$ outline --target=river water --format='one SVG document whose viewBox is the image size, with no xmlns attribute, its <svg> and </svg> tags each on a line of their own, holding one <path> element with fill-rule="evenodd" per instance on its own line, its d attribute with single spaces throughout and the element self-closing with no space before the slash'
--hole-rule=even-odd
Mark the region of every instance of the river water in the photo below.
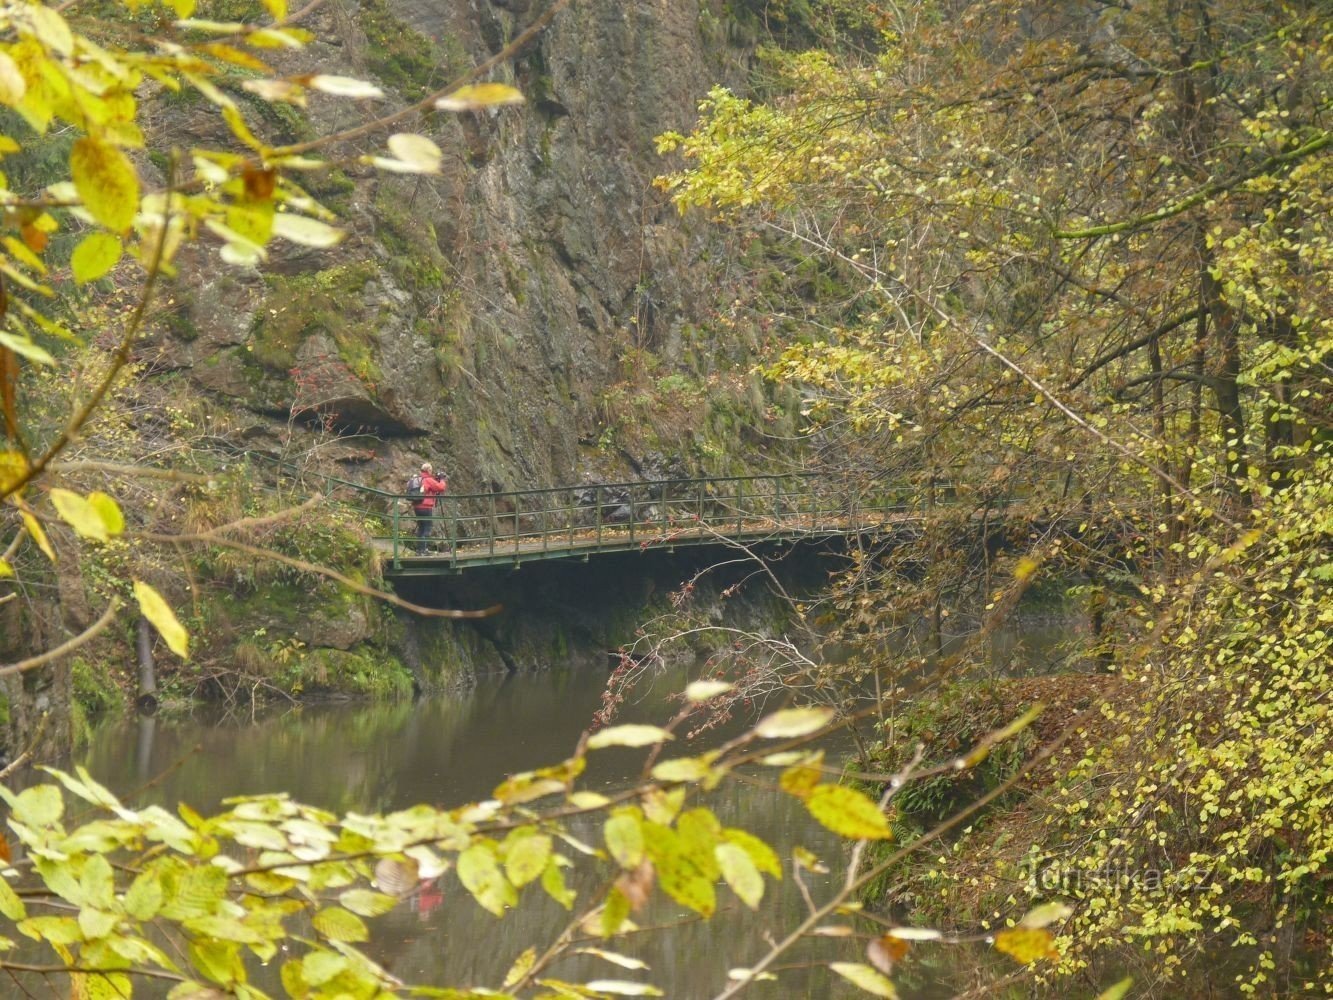
<svg viewBox="0 0 1333 1000">
<path fill-rule="evenodd" d="M 585 670 L 483 678 L 476 688 L 460 695 L 393 704 L 309 705 L 252 717 L 143 718 L 98 727 L 81 761 L 95 777 L 137 806 L 183 802 L 202 812 L 214 809 L 227 796 L 277 791 L 335 812 L 392 810 L 423 802 L 446 807 L 487 798 L 506 775 L 557 762 L 568 756 L 599 706 L 605 675 Z M 501 920 L 482 910 L 448 875 L 439 888 L 419 894 L 375 922 L 374 955 L 407 982 L 498 988 L 510 964 L 530 944 L 551 940 L 569 917 L 535 885 L 525 888 L 520 907 Z M 630 972 L 588 955 L 564 962 L 551 971 L 560 980 L 646 979 L 679 998 L 713 997 L 725 984 L 727 969 L 751 964 L 806 911 L 788 868 L 787 878 L 769 885 L 759 914 L 745 913 L 728 890 L 719 890 L 720 913 L 700 923 L 666 900 L 635 917 L 641 924 L 668 923 L 673 927 L 610 946 L 648 962 L 647 972 Z M 791 797 L 736 784 L 709 802 L 726 825 L 753 830 L 786 858 L 795 842 L 813 850 L 837 871 L 841 848 Z M 759 997 L 864 997 L 823 967 L 784 970 L 778 984 L 759 984 L 746 994 Z M 953 995 L 954 960 L 924 947 L 899 982 L 904 997 L 928 998 Z M 661 676 L 617 721 L 663 721 L 673 712 L 669 696 L 683 689 L 688 676 L 680 669 Z M 623 782 L 641 766 L 643 752 L 618 749 L 595 753 L 583 787 L 606 788 Z M 796 959 L 864 961 L 855 942 L 828 939 L 812 942 Z M 599 838 L 591 820 L 586 838 Z"/>
</svg>

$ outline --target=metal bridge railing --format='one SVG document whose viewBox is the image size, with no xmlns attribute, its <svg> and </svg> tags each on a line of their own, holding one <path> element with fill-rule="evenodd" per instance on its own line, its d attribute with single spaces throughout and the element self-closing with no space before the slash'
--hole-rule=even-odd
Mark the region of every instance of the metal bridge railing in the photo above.
<svg viewBox="0 0 1333 1000">
<path fill-rule="evenodd" d="M 1008 487 L 1002 497 L 955 481 L 856 476 L 838 477 L 813 472 L 591 484 L 494 492 L 442 495 L 429 518 L 414 514 L 409 497 L 298 467 L 271 456 L 252 454 L 300 483 L 318 482 L 320 490 L 337 498 L 340 507 L 359 516 L 376 546 L 388 556 L 394 568 L 427 564 L 452 568 L 606 552 L 734 540 L 858 533 L 893 520 L 908 521 L 934 506 L 976 501 L 982 507 L 1002 507 L 1023 498 L 1030 490 Z M 418 553 L 418 526 L 428 524 L 427 553 Z"/>
<path fill-rule="evenodd" d="M 446 494 L 438 499 L 436 512 L 426 519 L 412 512 L 406 496 L 392 496 L 384 531 L 375 533 L 394 561 L 414 556 L 418 524 L 431 524 L 429 545 L 444 548 L 437 556 L 451 563 L 502 562 L 538 554 L 619 551 L 655 545 L 696 544 L 724 537 L 738 538 L 856 531 L 889 513 L 907 511 L 915 504 L 916 491 L 880 484 L 873 490 L 856 490 L 811 473 L 594 484 L 474 494 Z"/>
</svg>

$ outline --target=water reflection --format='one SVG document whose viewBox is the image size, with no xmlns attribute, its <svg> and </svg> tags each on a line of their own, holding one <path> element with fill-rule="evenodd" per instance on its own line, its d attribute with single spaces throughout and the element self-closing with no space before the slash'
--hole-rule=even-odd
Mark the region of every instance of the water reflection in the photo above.
<svg viewBox="0 0 1333 1000">
<path fill-rule="evenodd" d="M 257 719 L 145 719 L 101 727 L 82 761 L 96 778 L 137 804 L 185 802 L 200 811 L 213 810 L 228 796 L 283 790 L 297 799 L 335 811 L 385 811 L 425 802 L 447 807 L 488 797 L 504 775 L 556 762 L 569 755 L 598 706 L 604 677 L 585 670 L 488 679 L 466 694 L 411 704 L 307 706 Z M 376 923 L 376 956 L 405 981 L 497 987 L 512 962 L 530 944 L 551 941 L 570 917 L 535 885 L 525 888 L 521 907 L 501 920 L 480 909 L 448 875 Z M 752 962 L 804 914 L 800 894 L 789 876 L 772 885 L 759 915 L 747 913 L 727 890 L 718 893 L 725 910 L 706 923 L 694 920 L 669 901 L 656 902 L 636 918 L 643 925 L 672 924 L 668 932 L 639 935 L 614 947 L 648 962 L 649 973 L 631 973 L 584 955 L 550 970 L 557 979 L 648 978 L 674 997 L 706 997 L 718 992 L 729 968 Z M 837 865 L 837 844 L 788 796 L 738 784 L 710 803 L 724 823 L 754 830 L 785 854 L 800 842 Z M 823 969 L 797 969 L 753 990 L 756 997 L 848 997 L 862 995 Z M 686 676 L 681 672 L 664 676 L 623 714 L 624 721 L 663 721 L 673 709 L 668 696 L 683 689 Z M 622 782 L 642 764 L 643 751 L 615 750 L 595 754 L 584 786 L 603 787 Z M 927 997 L 953 993 L 936 985 L 929 960 L 911 972 L 918 985 L 904 996 Z M 818 955 L 856 961 L 847 943 L 825 940 L 792 957 L 795 963 Z M 591 842 L 599 840 L 600 820 L 588 819 L 572 831 Z M 599 886 L 570 879 L 584 900 Z"/>
</svg>

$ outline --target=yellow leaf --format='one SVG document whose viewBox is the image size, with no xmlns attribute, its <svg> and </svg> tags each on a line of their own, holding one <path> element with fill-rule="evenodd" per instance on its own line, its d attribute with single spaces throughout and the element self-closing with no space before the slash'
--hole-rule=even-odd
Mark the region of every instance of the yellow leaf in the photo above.
<svg viewBox="0 0 1333 1000">
<path fill-rule="evenodd" d="M 670 732 L 657 726 L 638 724 L 627 724 L 604 729 L 592 735 L 587 742 L 588 749 L 599 749 L 612 746 L 639 747 L 656 744 L 673 738 Z"/>
<path fill-rule="evenodd" d="M 288 212 L 276 213 L 273 219 L 272 231 L 273 235 L 301 245 L 319 248 L 327 248 L 338 244 L 344 237 L 344 232 L 318 220 Z"/>
<path fill-rule="evenodd" d="M 834 962 L 829 965 L 833 971 L 869 994 L 889 1000 L 896 1000 L 898 993 L 890 980 L 871 966 L 860 963 Z"/>
<path fill-rule="evenodd" d="M 1053 946 L 1053 935 L 1047 930 L 1035 928 L 1016 927 L 996 933 L 994 944 L 996 949 L 1012 957 L 1022 964 L 1028 964 L 1040 958 L 1060 958 L 1059 953 Z"/>
<path fill-rule="evenodd" d="M 55 561 L 55 554 L 45 533 L 37 519 L 25 510 L 21 516 L 27 531 L 39 548 L 51 561 Z"/>
<path fill-rule="evenodd" d="M 108 535 L 115 536 L 123 532 L 125 525 L 124 517 L 116 501 L 108 495 L 100 491 L 94 491 L 88 495 L 87 500 L 89 504 L 97 513 L 104 523 Z"/>
<path fill-rule="evenodd" d="M 434 102 L 437 109 L 455 111 L 477 110 L 500 105 L 522 103 L 524 99 L 522 93 L 512 86 L 496 83 L 483 83 L 462 87 Z"/>
<path fill-rule="evenodd" d="M 685 690 L 685 698 L 692 702 L 703 702 L 730 691 L 734 690 L 734 685 L 729 682 L 714 680 L 701 680 L 690 683 Z"/>
<path fill-rule="evenodd" d="M 77 283 L 87 283 L 103 276 L 119 261 L 123 250 L 120 238 L 113 234 L 104 232 L 94 232 L 85 237 L 75 248 L 71 257 L 71 269 Z"/>
<path fill-rule="evenodd" d="M 26 82 L 16 63 L 6 52 L 0 52 L 0 103 L 11 107 L 20 103 L 25 95 L 27 87 Z"/>
<path fill-rule="evenodd" d="M 384 94 L 380 88 L 372 83 L 344 76 L 317 74 L 304 81 L 312 89 L 336 96 L 352 98 L 375 99 L 383 98 Z"/>
<path fill-rule="evenodd" d="M 30 269 L 39 274 L 44 275 L 48 272 L 43 261 L 24 243 L 12 236 L 5 236 L 2 241 L 14 258 Z"/>
<path fill-rule="evenodd" d="M 518 984 L 525 977 L 535 964 L 537 956 L 535 947 L 528 947 L 515 961 L 511 966 L 502 984 L 502 988 L 508 989 Z"/>
<path fill-rule="evenodd" d="M 833 718 L 835 713 L 832 709 L 811 707 L 781 710 L 770 715 L 760 721 L 755 730 L 756 735 L 763 738 L 793 738 L 811 734 L 826 726 Z"/>
<path fill-rule="evenodd" d="M 892 835 L 887 819 L 876 803 L 864 794 L 849 787 L 832 784 L 825 784 L 812 789 L 806 798 L 806 806 L 811 815 L 824 826 L 842 836 L 852 839 L 890 839 Z"/>
<path fill-rule="evenodd" d="M 108 537 L 106 526 L 102 518 L 85 498 L 71 491 L 60 488 L 54 488 L 49 492 L 52 502 L 62 519 L 73 528 L 80 537 L 101 541 L 107 541 Z"/>
<path fill-rule="evenodd" d="M 9 562 L 3 559 L 0 559 L 0 578 L 11 577 L 15 574 Z"/>
<path fill-rule="evenodd" d="M 410 166 L 416 171 L 422 173 L 439 173 L 442 164 L 443 154 L 439 147 L 427 137 L 412 133 L 396 133 L 387 140 L 388 149 L 399 160 Z"/>
<path fill-rule="evenodd" d="M 176 14 L 179 19 L 183 19 L 190 18 L 194 12 L 196 5 L 195 0 L 170 0 L 171 5 Z"/>
<path fill-rule="evenodd" d="M 72 55 L 74 43 L 73 35 L 63 16 L 54 8 L 39 4 L 27 5 L 27 10 L 32 22 L 33 33 L 44 45 L 63 55 Z"/>
<path fill-rule="evenodd" d="M 1029 910 L 1020 921 L 1020 926 L 1026 928 L 1040 929 L 1048 926 L 1053 923 L 1064 920 L 1070 916 L 1073 911 L 1071 907 L 1063 903 L 1055 902 L 1041 905 Z"/>
<path fill-rule="evenodd" d="M 1020 581 L 1027 581 L 1036 571 L 1040 565 L 1038 561 L 1029 557 L 1025 556 L 1017 561 L 1014 568 L 1013 573 L 1016 579 Z"/>
<path fill-rule="evenodd" d="M 123 231 L 131 225 L 139 206 L 140 188 L 136 172 L 127 157 L 117 148 L 89 137 L 75 141 L 70 156 L 70 168 L 73 181 L 86 209 L 99 223 L 114 231 Z"/>
<path fill-rule="evenodd" d="M 1099 994 L 1096 1000 L 1122 1000 L 1128 993 L 1133 984 L 1133 979 L 1128 977 L 1116 983 Z"/>
<path fill-rule="evenodd" d="M 175 614 L 167 603 L 153 587 L 136 579 L 133 584 L 135 596 L 143 615 L 156 628 L 172 651 L 182 658 L 188 658 L 188 632 L 179 622 Z"/>
</svg>

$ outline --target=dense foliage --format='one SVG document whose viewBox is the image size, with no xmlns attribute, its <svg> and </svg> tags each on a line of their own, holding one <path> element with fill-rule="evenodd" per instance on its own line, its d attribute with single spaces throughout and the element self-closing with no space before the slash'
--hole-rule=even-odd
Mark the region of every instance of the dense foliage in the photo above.
<svg viewBox="0 0 1333 1000">
<path fill-rule="evenodd" d="M 793 339 L 771 376 L 802 387 L 832 462 L 969 485 L 970 510 L 927 523 L 919 542 L 862 562 L 838 598 L 863 652 L 853 668 L 894 672 L 920 667 L 924 656 L 887 657 L 885 648 L 916 649 L 925 621 L 976 611 L 986 632 L 1029 586 L 1075 582 L 1093 627 L 1085 653 L 1118 678 L 1100 708 L 1071 719 L 1072 745 L 1047 779 L 1046 794 L 1010 822 L 976 831 L 939 860 L 930 894 L 995 920 L 1012 908 L 1015 873 L 1056 868 L 1075 913 L 1063 929 L 1059 970 L 1073 973 L 1109 944 L 1140 941 L 1153 954 L 1153 975 L 1174 975 L 1211 942 L 1236 946 L 1245 990 L 1271 981 L 1276 962 L 1293 989 L 1304 981 L 1286 962 L 1296 937 L 1326 943 L 1333 750 L 1328 717 L 1333 456 L 1333 308 L 1327 276 L 1333 46 L 1326 5 L 1176 1 L 1058 8 L 1005 1 L 884 8 L 876 51 L 769 52 L 765 100 L 714 90 L 693 135 L 663 135 L 662 149 L 684 153 L 686 168 L 661 180 L 682 208 L 707 207 L 772 247 L 788 296 L 777 318 Z M 750 304 L 757 314 L 774 314 L 768 290 Z"/>
</svg>

